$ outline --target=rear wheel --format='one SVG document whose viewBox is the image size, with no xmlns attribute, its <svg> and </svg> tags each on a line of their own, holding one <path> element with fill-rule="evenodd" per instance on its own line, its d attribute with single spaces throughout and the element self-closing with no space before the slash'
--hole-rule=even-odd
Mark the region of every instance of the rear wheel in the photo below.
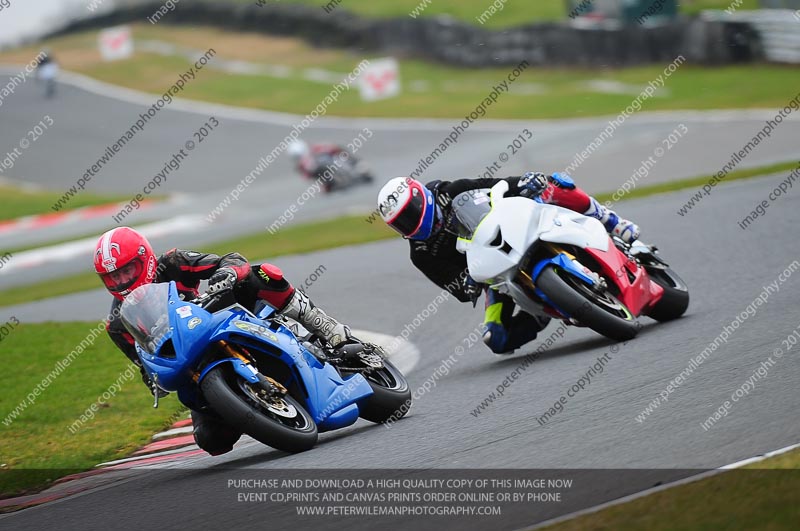
<svg viewBox="0 0 800 531">
<path fill-rule="evenodd" d="M 223 363 L 212 369 L 200 384 L 203 394 L 213 410 L 226 422 L 264 444 L 286 452 L 297 453 L 311 449 L 317 442 L 318 434 L 316 425 L 311 417 L 295 399 L 288 395 L 270 398 L 258 384 L 252 384 L 237 374 L 228 363 Z"/>
<path fill-rule="evenodd" d="M 657 302 L 655 306 L 648 311 L 647 315 L 652 318 L 659 321 L 667 321 L 677 318 L 684 314 L 689 304 L 689 295 L 688 288 L 684 281 L 672 270 L 668 267 L 644 266 L 652 281 L 653 281 L 664 289 L 664 293 L 661 299 Z"/>
<path fill-rule="evenodd" d="M 600 334 L 613 339 L 622 341 L 632 339 L 638 332 L 640 325 L 629 309 L 607 290 L 599 291 L 568 272 L 548 265 L 539 275 L 536 285 L 556 307 L 581 324 L 585 325 Z"/>
<path fill-rule="evenodd" d="M 389 420 L 398 420 L 406 414 L 411 404 L 411 390 L 404 376 L 390 361 L 384 359 L 382 368 L 359 372 L 368 382 L 374 394 L 358 403 L 360 417 L 366 420 L 377 423 L 383 423 Z M 344 369 L 340 369 L 343 374 L 353 373 Z"/>
</svg>

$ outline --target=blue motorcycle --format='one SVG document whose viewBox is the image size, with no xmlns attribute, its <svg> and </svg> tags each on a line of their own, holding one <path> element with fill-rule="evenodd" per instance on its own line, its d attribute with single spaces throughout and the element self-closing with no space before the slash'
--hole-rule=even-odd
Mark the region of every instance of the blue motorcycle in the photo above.
<svg viewBox="0 0 800 531">
<path fill-rule="evenodd" d="M 166 391 L 176 392 L 180 402 L 195 411 L 213 412 L 227 423 L 266 445 L 292 453 L 308 450 L 316 444 L 319 433 L 351 425 L 360 417 L 378 423 L 401 418 L 410 405 L 411 393 L 405 378 L 374 346 L 353 345 L 346 348 L 362 350 L 334 359 L 313 334 L 299 336 L 299 325 L 274 314 L 274 309 L 264 304 L 253 313 L 236 302 L 232 291 L 207 293 L 192 301 L 181 300 L 174 282 L 143 285 L 125 298 L 120 311 L 122 322 L 135 339 L 137 351 L 145 370 L 156 386 Z M 159 404 L 157 393 L 154 408 Z"/>
</svg>

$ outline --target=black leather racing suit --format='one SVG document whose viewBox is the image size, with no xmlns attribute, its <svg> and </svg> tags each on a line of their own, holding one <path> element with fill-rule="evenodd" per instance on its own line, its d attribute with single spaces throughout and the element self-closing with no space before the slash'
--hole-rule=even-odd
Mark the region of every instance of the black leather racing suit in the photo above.
<svg viewBox="0 0 800 531">
<path fill-rule="evenodd" d="M 462 179 L 450 182 L 446 181 L 432 181 L 425 186 L 433 192 L 443 218 L 443 228 L 425 241 L 409 240 L 411 261 L 424 275 L 438 286 L 445 289 L 462 302 L 469 302 L 469 296 L 465 291 L 465 283 L 467 267 L 466 256 L 456 250 L 457 232 L 454 227 L 452 202 L 454 198 L 465 191 L 490 188 L 502 179 L 492 178 L 480 178 L 478 179 Z M 508 195 L 519 195 L 518 185 L 519 177 L 508 177 L 509 189 Z"/>
</svg>

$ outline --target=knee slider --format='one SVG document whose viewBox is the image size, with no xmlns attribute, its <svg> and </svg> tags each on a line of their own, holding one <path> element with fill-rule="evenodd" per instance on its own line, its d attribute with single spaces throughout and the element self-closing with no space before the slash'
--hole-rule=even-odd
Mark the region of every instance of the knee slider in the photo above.
<svg viewBox="0 0 800 531">
<path fill-rule="evenodd" d="M 278 267 L 274 265 L 266 263 L 264 263 L 259 266 L 258 271 L 259 276 L 267 282 L 271 281 L 270 280 L 279 282 L 283 280 L 283 275 L 282 270 Z"/>
</svg>

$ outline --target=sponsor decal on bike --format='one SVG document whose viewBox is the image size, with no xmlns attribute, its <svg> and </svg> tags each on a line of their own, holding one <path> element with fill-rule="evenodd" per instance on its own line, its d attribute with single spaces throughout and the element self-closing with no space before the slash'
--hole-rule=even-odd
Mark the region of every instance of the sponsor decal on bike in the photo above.
<svg viewBox="0 0 800 531">
<path fill-rule="evenodd" d="M 267 329 L 266 327 L 247 322 L 241 321 L 236 321 L 233 325 L 244 331 L 250 332 L 264 337 L 276 342 L 278 341 L 278 337 Z"/>
</svg>

